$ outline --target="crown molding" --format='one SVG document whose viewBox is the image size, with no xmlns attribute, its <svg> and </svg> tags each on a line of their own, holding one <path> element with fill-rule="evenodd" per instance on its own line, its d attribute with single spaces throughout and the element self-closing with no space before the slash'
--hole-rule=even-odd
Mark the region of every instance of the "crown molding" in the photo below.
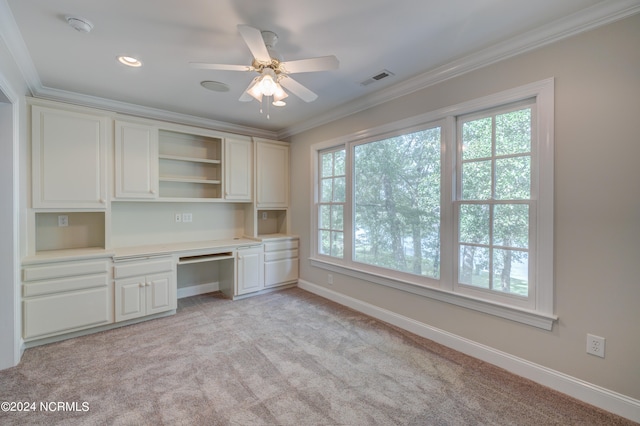
<svg viewBox="0 0 640 426">
<path fill-rule="evenodd" d="M 42 99 L 65 102 L 76 105 L 106 110 L 119 113 L 140 117 L 199 127 L 225 132 L 269 139 L 277 139 L 278 136 L 276 132 L 210 119 L 154 108 L 123 102 L 67 91 L 44 87 L 40 87 L 33 96 Z"/>
<path fill-rule="evenodd" d="M 0 0 L 0 38 L 2 39 L 14 58 L 17 66 L 23 77 L 32 95 L 38 87 L 42 87 L 41 82 L 23 39 L 15 21 L 15 19 L 10 8 L 5 0 Z"/>
<path fill-rule="evenodd" d="M 376 106 L 397 98 L 404 96 L 478 69 L 527 52 L 633 15 L 640 12 L 640 0 L 622 0 L 613 2 L 602 2 L 591 7 L 518 36 L 463 57 L 404 81 L 359 98 L 332 109 L 328 112 L 296 125 L 278 131 L 279 138 L 283 139 Z"/>
</svg>

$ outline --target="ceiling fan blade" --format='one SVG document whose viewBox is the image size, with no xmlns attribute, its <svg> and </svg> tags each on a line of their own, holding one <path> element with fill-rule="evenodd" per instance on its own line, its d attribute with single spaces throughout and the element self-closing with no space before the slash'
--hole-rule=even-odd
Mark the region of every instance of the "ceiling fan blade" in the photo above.
<svg viewBox="0 0 640 426">
<path fill-rule="evenodd" d="M 271 63 L 271 58 L 265 44 L 260 30 L 247 25 L 238 25 L 238 29 L 240 33 L 252 54 L 257 61 L 263 63 Z"/>
<path fill-rule="evenodd" d="M 318 95 L 308 89 L 304 86 L 290 77 L 283 75 L 278 81 L 281 85 L 306 102 L 311 102 L 317 99 Z"/>
<path fill-rule="evenodd" d="M 335 56 L 331 55 L 332 56 L 327 56 L 308 59 L 283 62 L 279 66 L 288 74 L 296 73 L 321 71 L 337 69 L 339 66 L 339 61 Z"/>
<path fill-rule="evenodd" d="M 240 102 L 250 102 L 254 100 L 254 98 L 246 91 L 245 90 L 239 99 Z"/>
<path fill-rule="evenodd" d="M 194 68 L 203 69 L 217 70 L 232 71 L 252 71 L 254 67 L 243 65 L 217 64 L 204 63 L 196 62 L 189 62 L 190 66 Z"/>
</svg>

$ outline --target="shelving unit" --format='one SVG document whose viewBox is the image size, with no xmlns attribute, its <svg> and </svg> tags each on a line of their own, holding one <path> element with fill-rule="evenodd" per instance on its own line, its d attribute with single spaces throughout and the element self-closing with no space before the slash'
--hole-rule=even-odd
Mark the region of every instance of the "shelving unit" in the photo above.
<svg viewBox="0 0 640 426">
<path fill-rule="evenodd" d="M 221 199 L 223 194 L 222 187 L 222 149 L 223 139 L 219 138 L 193 134 L 180 133 L 166 130 L 159 130 L 159 194 L 161 199 L 202 200 Z"/>
</svg>

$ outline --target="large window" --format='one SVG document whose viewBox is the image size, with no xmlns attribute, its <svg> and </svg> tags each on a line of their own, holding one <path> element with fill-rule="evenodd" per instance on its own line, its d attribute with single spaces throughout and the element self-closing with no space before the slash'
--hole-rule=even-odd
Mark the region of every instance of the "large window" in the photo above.
<svg viewBox="0 0 640 426">
<path fill-rule="evenodd" d="M 438 278 L 440 266 L 440 226 L 441 130 L 439 126 L 429 129 L 371 142 L 355 145 L 353 149 L 353 173 L 354 237 L 353 241 L 354 261 L 403 272 Z"/>
<path fill-rule="evenodd" d="M 397 288 L 547 328 L 553 320 L 553 120 L 553 80 L 548 80 L 434 112 L 393 125 L 384 126 L 314 147 L 317 163 L 315 209 L 316 237 L 311 264 Z M 515 314 L 513 308 L 521 311 L 522 319 Z"/>
</svg>

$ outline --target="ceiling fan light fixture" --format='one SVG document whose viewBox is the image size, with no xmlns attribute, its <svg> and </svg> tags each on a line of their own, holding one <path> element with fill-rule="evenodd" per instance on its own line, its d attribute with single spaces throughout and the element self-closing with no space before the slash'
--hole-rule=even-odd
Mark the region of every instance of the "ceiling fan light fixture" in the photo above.
<svg viewBox="0 0 640 426">
<path fill-rule="evenodd" d="M 261 77 L 257 77 L 254 81 L 252 85 L 245 91 L 260 103 L 262 100 L 263 95 L 261 89 L 260 83 L 261 81 Z"/>
<path fill-rule="evenodd" d="M 265 96 L 273 96 L 276 91 L 279 87 L 275 80 L 275 74 L 273 70 L 269 68 L 265 68 L 258 84 L 260 88 L 261 93 Z"/>
<path fill-rule="evenodd" d="M 275 106 L 284 106 L 287 104 L 282 100 L 288 97 L 288 95 L 281 86 L 280 84 L 276 83 L 276 90 L 273 95 L 273 100 L 272 104 Z"/>
</svg>

